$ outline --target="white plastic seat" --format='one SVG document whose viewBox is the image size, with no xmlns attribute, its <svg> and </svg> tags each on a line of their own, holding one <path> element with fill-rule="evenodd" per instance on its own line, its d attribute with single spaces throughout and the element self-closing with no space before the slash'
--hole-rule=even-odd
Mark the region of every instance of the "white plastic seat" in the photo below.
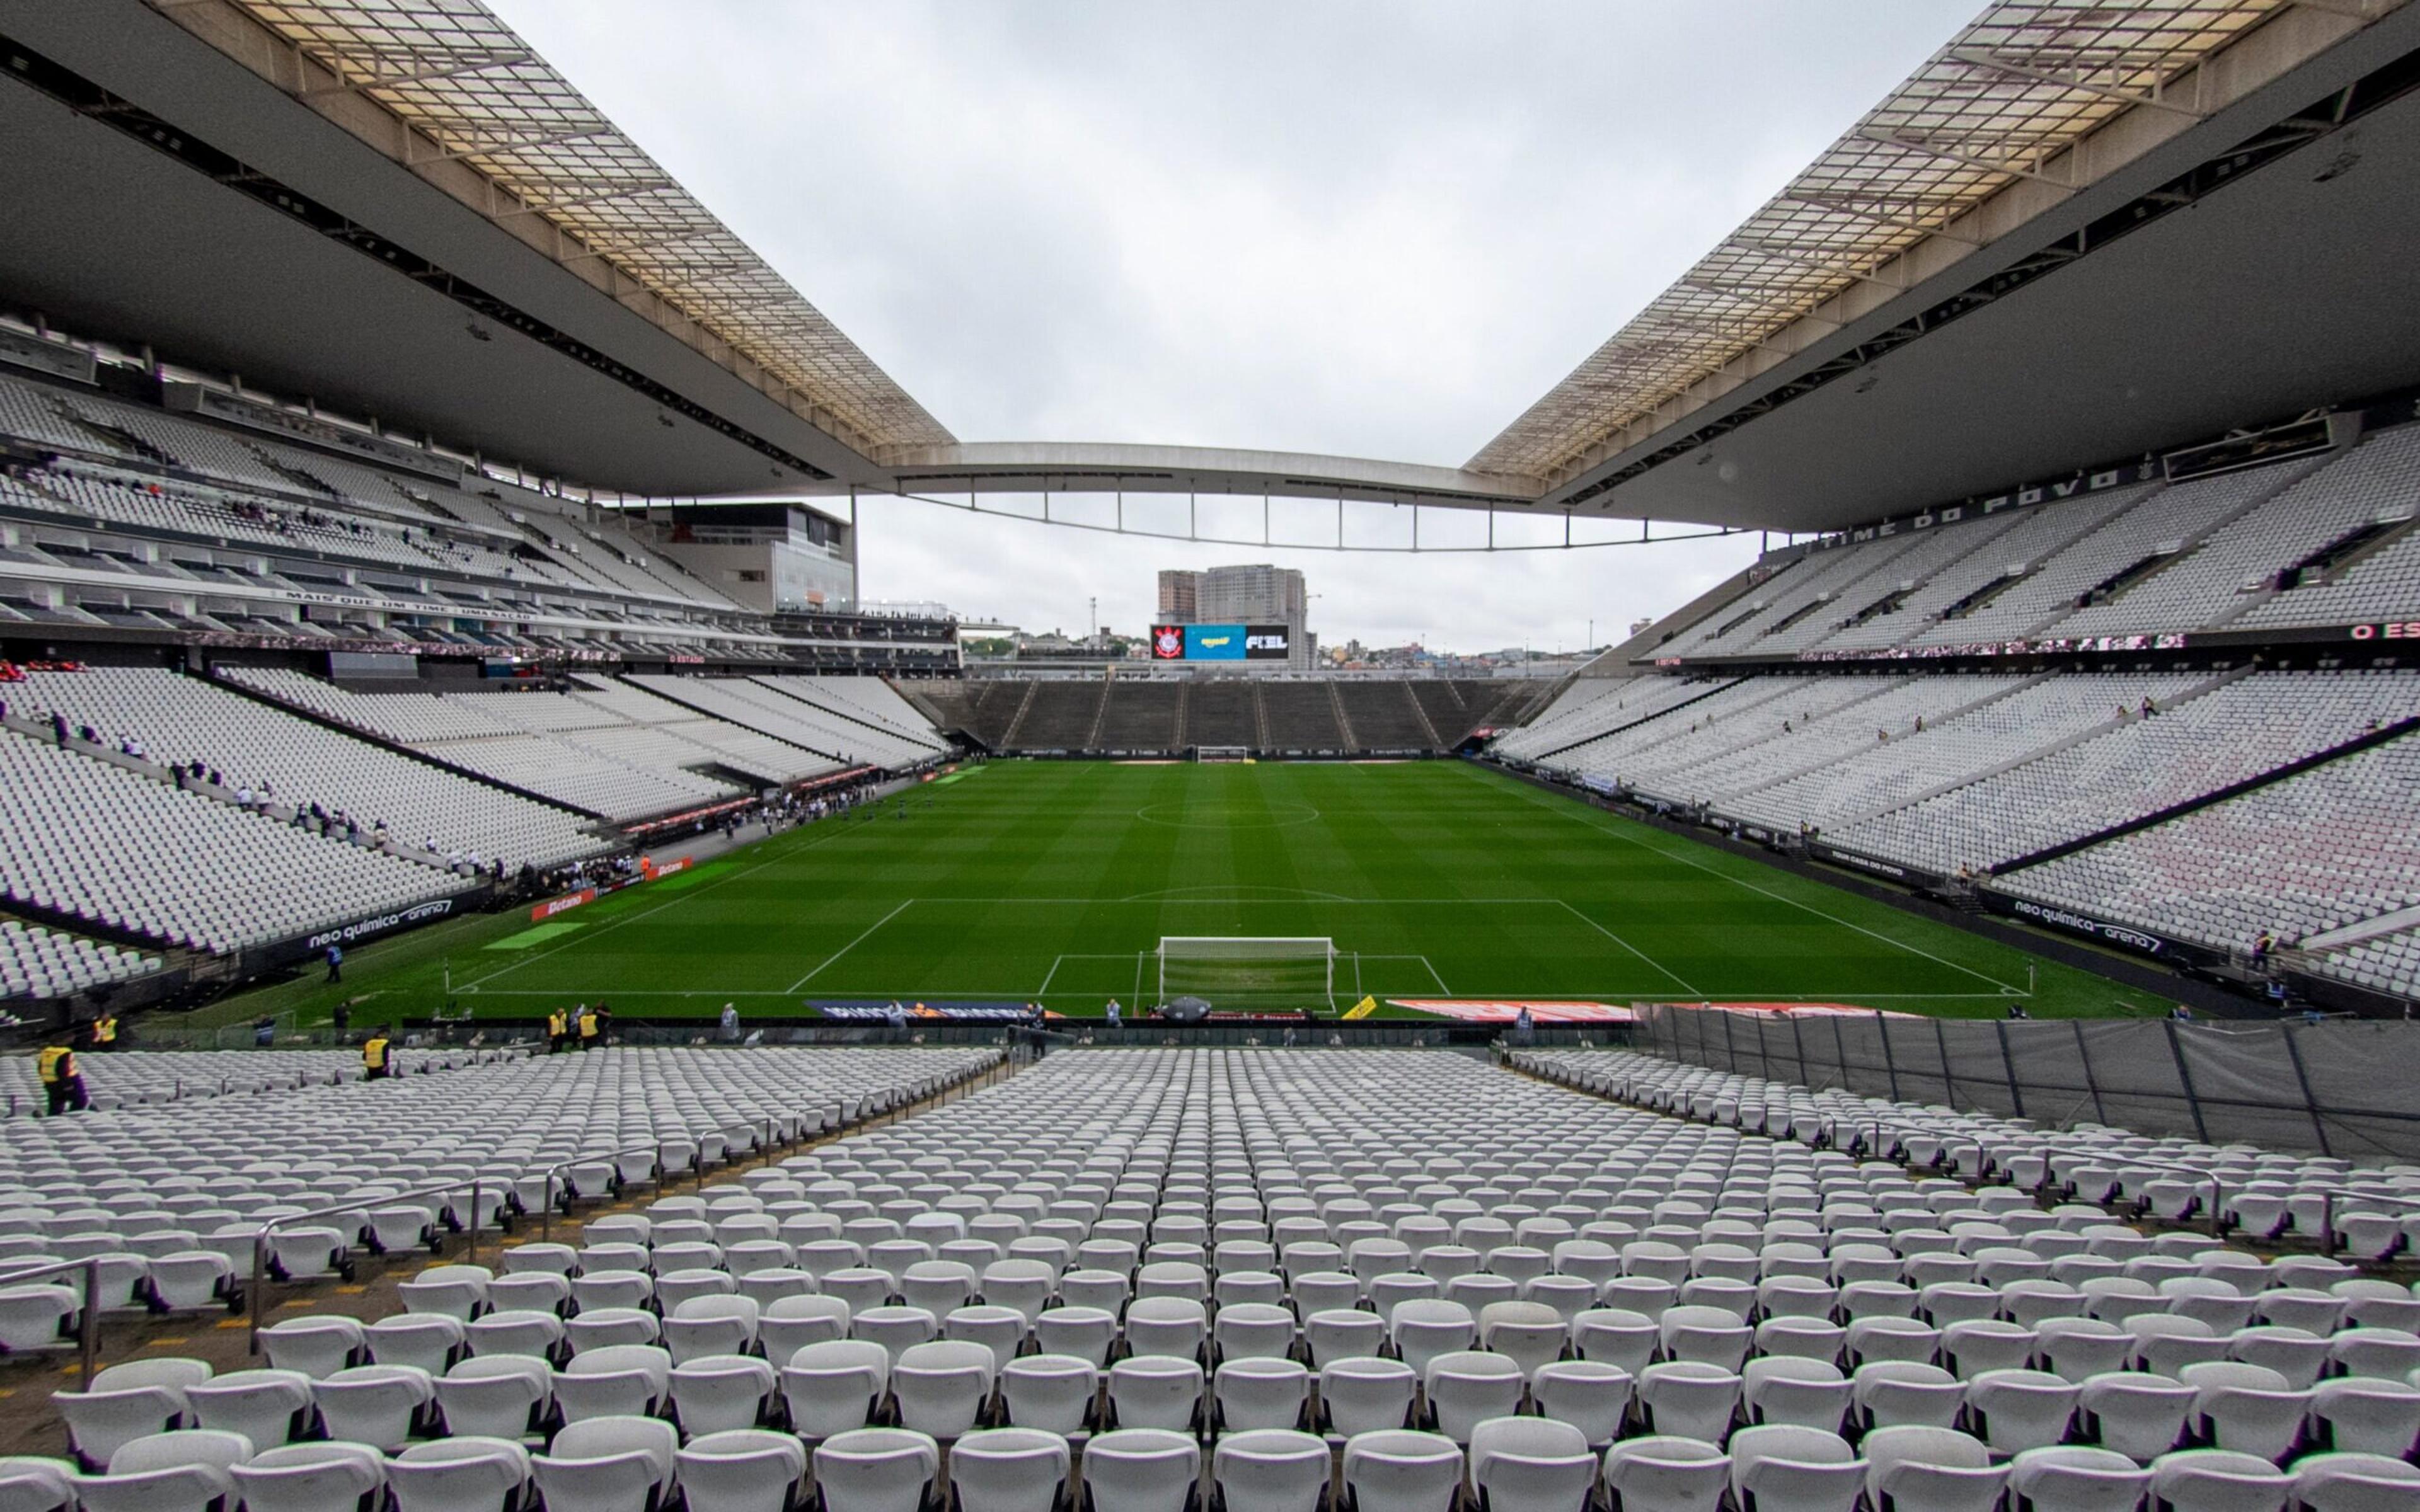
<svg viewBox="0 0 2420 1512">
<path fill-rule="evenodd" d="M 2012 1456 L 2030 1449 L 2058 1445 L 2066 1438 L 2081 1395 L 2080 1385 L 2049 1372 L 2010 1369 L 1984 1372 L 1965 1383 L 1965 1402 L 1970 1419 L 1993 1452 Z"/>
<path fill-rule="evenodd" d="M 663 1318 L 662 1340 L 676 1364 L 697 1357 L 747 1353 L 755 1345 L 760 1309 L 752 1300 L 734 1294 L 694 1297 L 678 1304 Z"/>
<path fill-rule="evenodd" d="M 1223 1431 L 1233 1432 L 1296 1427 L 1310 1395 L 1310 1372 L 1299 1362 L 1273 1357 L 1248 1357 L 1224 1361 L 1212 1377 L 1212 1392 Z"/>
<path fill-rule="evenodd" d="M 519 1440 L 530 1430 L 533 1420 L 553 1402 L 553 1373 L 545 1362 L 522 1356 L 504 1355 L 462 1360 L 431 1382 L 435 1400 L 449 1435 Z"/>
<path fill-rule="evenodd" d="M 1880 1361 L 1859 1366 L 1851 1376 L 1851 1398 L 1855 1417 L 1865 1427 L 1926 1426 L 1947 1428 L 1954 1425 L 1963 1401 L 1965 1386 L 1948 1372 L 1933 1365 L 1901 1361 Z"/>
<path fill-rule="evenodd" d="M 76 1494 L 74 1467 L 67 1460 L 27 1456 L 0 1456 L 0 1512 L 65 1512 L 75 1505 Z"/>
<path fill-rule="evenodd" d="M 92 1512 L 203 1512 L 232 1493 L 231 1468 L 251 1458 L 253 1447 L 242 1435 L 220 1431 L 191 1429 L 154 1434 L 128 1441 L 112 1453 L 105 1474 L 75 1476 L 77 1503 Z"/>
<path fill-rule="evenodd" d="M 1201 1449 L 1190 1437 L 1172 1431 L 1149 1428 L 1122 1428 L 1092 1438 L 1082 1457 L 1081 1480 L 1094 1512 L 1186 1512 L 1201 1472 Z"/>
<path fill-rule="evenodd" d="M 229 1467 L 228 1473 L 247 1512 L 351 1512 L 365 1498 L 383 1490 L 386 1476 L 383 1458 L 374 1449 L 358 1443 L 332 1442 L 293 1444 L 261 1451 L 246 1462 Z"/>
<path fill-rule="evenodd" d="M 2325 1428 L 2330 1446 L 2336 1451 L 2382 1454 L 2400 1458 L 2411 1456 L 2420 1436 L 2420 1386 L 2364 1376 L 2350 1376 L 2319 1381 L 2310 1395 L 2309 1414 L 2314 1426 Z"/>
<path fill-rule="evenodd" d="M 592 1350 L 574 1357 L 554 1376 L 554 1403 L 566 1422 L 599 1416 L 651 1415 L 659 1411 L 668 1395 L 671 1360 L 668 1351 L 656 1345 L 621 1345 Z"/>
<path fill-rule="evenodd" d="M 850 1312 L 845 1301 L 821 1295 L 782 1297 L 760 1309 L 757 1338 L 767 1359 L 778 1368 L 788 1363 L 797 1350 L 807 1345 L 847 1337 Z"/>
<path fill-rule="evenodd" d="M 404 1314 L 364 1325 L 364 1343 L 371 1364 L 406 1365 L 428 1371 L 433 1376 L 442 1375 L 464 1342 L 463 1326 L 457 1320 L 443 1316 Z"/>
<path fill-rule="evenodd" d="M 808 1467 L 808 1451 L 796 1436 L 761 1430 L 738 1430 L 697 1436 L 676 1452 L 677 1479 L 691 1506 L 723 1512 L 786 1512 Z"/>
<path fill-rule="evenodd" d="M 2295 1504 L 2310 1512 L 2408 1512 L 2415 1497 L 2420 1497 L 2420 1469 L 2387 1456 L 2349 1453 L 2324 1453 L 2304 1456 L 2293 1464 Z"/>
<path fill-rule="evenodd" d="M 171 1312 L 205 1310 L 219 1305 L 233 1275 L 233 1264 L 224 1254 L 209 1250 L 185 1249 L 153 1257 L 149 1264 L 149 1279 L 153 1293 L 163 1307 Z"/>
<path fill-rule="evenodd" d="M 1322 1368 L 1336 1359 L 1378 1356 L 1387 1335 L 1387 1323 L 1377 1313 L 1355 1309 L 1329 1309 L 1312 1313 L 1303 1319 L 1302 1339 L 1312 1368 Z M 1128 1326 L 1130 1339 L 1134 1332 L 1131 1315 Z"/>
<path fill-rule="evenodd" d="M 861 1428 L 838 1434 L 816 1445 L 813 1452 L 814 1468 L 825 1512 L 919 1512 L 939 1471 L 940 1450 L 931 1437 L 913 1430 L 895 1428 Z"/>
<path fill-rule="evenodd" d="M 1296 1333 L 1295 1318 L 1284 1306 L 1267 1304 L 1235 1303 L 1221 1306 L 1213 1324 L 1212 1339 L 1219 1359 L 1231 1361 L 1250 1358 L 1275 1359 L 1290 1355 Z"/>
<path fill-rule="evenodd" d="M 1330 1475 L 1330 1453 L 1324 1439 L 1284 1427 L 1234 1431 L 1218 1439 L 1212 1457 L 1212 1477 L 1225 1506 L 1234 1512 L 1319 1512 L 1326 1499 Z"/>
<path fill-rule="evenodd" d="M 1020 1427 L 978 1430 L 960 1437 L 950 1452 L 950 1485 L 961 1512 L 1054 1512 L 1070 1475 L 1070 1451 L 1066 1439 L 1056 1433 Z"/>
<path fill-rule="evenodd" d="M 208 1363 L 178 1357 L 123 1363 L 96 1372 L 86 1392 L 54 1392 L 51 1401 L 65 1424 L 70 1446 L 85 1466 L 105 1466 L 117 1448 L 133 1440 L 169 1431 L 187 1424 L 187 1389 L 209 1381 L 213 1373 Z"/>
<path fill-rule="evenodd" d="M 1119 1320 L 1115 1314 L 1098 1307 L 1070 1305 L 1043 1311 L 1035 1319 L 1033 1335 L 1040 1353 L 1082 1357 L 1096 1368 L 1103 1366 L 1119 1335 Z"/>
<path fill-rule="evenodd" d="M 1836 1365 L 1827 1362 L 1783 1356 L 1749 1360 L 1743 1368 L 1743 1401 L 1751 1423 L 1801 1426 L 1838 1433 L 1851 1407 L 1852 1384 Z"/>
<path fill-rule="evenodd" d="M 937 1439 L 953 1438 L 971 1430 L 990 1401 L 997 1366 L 996 1357 L 990 1348 L 970 1342 L 939 1340 L 908 1347 L 892 1364 L 890 1380 L 903 1427 Z"/>
<path fill-rule="evenodd" d="M 2213 1448 L 2179 1450 L 2161 1457 L 2152 1463 L 2152 1502 L 2174 1512 L 2281 1512 L 2295 1489 L 2295 1477 L 2261 1457 Z"/>
<path fill-rule="evenodd" d="M 1340 1479 L 1349 1504 L 1374 1512 L 1448 1512 L 1459 1496 L 1466 1460 L 1461 1447 L 1442 1435 L 1390 1428 L 1356 1434 L 1345 1442 Z"/>
<path fill-rule="evenodd" d="M 1627 1416 L 1636 1379 L 1619 1367 L 1598 1362 L 1564 1360 L 1551 1361 L 1537 1367 L 1529 1377 L 1529 1395 L 1540 1415 L 1578 1427 L 1591 1445 L 1604 1445 L 1617 1438 Z"/>
<path fill-rule="evenodd" d="M 365 1347 L 365 1326 L 353 1319 L 335 1317 L 286 1319 L 260 1331 L 260 1343 L 271 1367 L 296 1370 L 316 1380 L 325 1378 L 352 1365 Z"/>
<path fill-rule="evenodd" d="M 1867 1462 L 1867 1491 L 1873 1512 L 1992 1512 L 2001 1502 L 2009 1473 L 2008 1467 L 1994 1464 L 1987 1447 L 1970 1435 L 1947 1429 L 1907 1426 L 1876 1429 L 1864 1437 L 1859 1451 Z"/>
<path fill-rule="evenodd" d="M 670 1425 L 647 1417 L 602 1417 L 565 1426 L 546 1453 L 530 1457 L 530 1471 L 549 1512 L 645 1512 L 652 1499 L 671 1489 L 680 1435 Z"/>
<path fill-rule="evenodd" d="M 1586 1310 L 1572 1319 L 1571 1330 L 1575 1351 L 1583 1359 L 1613 1365 L 1636 1376 L 1654 1359 L 1660 1337 L 1657 1319 L 1615 1306 Z"/>
<path fill-rule="evenodd" d="M 1604 1480 L 1621 1512 L 1714 1512 L 1728 1488 L 1730 1467 L 1729 1457 L 1712 1442 L 1674 1435 L 1649 1435 L 1622 1441 L 1606 1451 L 1603 1466 Z"/>
<path fill-rule="evenodd" d="M 387 1478 L 400 1512 L 505 1512 L 530 1479 L 529 1452 L 518 1443 L 498 1439 L 460 1437 L 410 1445 L 387 1461 Z"/>
<path fill-rule="evenodd" d="M 1576 1512 L 1587 1505 L 1600 1467 L 1584 1430 L 1558 1420 L 1505 1416 L 1480 1422 L 1471 1427 L 1468 1460 L 1470 1483 L 1481 1492 L 1490 1512 Z"/>
<path fill-rule="evenodd" d="M 1741 1376 L 1713 1365 L 1690 1362 L 1665 1362 L 1650 1365 L 1638 1374 L 1636 1396 L 1653 1437 L 1684 1438 L 1717 1443 L 1725 1439 L 1741 1396 L 1743 1382 Z"/>
<path fill-rule="evenodd" d="M 1485 1419 L 1512 1415 L 1519 1406 L 1525 1391 L 1524 1374 L 1518 1362 L 1508 1356 L 1482 1351 L 1458 1351 L 1435 1357 L 1429 1362 L 1422 1383 L 1424 1396 L 1436 1431 L 1466 1444 L 1473 1427 Z"/>
<path fill-rule="evenodd" d="M 1397 1360 L 1349 1358 L 1334 1362 L 1319 1373 L 1319 1406 L 1330 1431 L 1349 1438 L 1360 1433 L 1403 1428 L 1411 1412 L 1420 1381 L 1410 1366 Z"/>
<path fill-rule="evenodd" d="M 864 1339 L 829 1341 L 801 1348 L 781 1372 L 782 1390 L 793 1432 L 804 1437 L 824 1437 L 865 1427 L 890 1388 L 891 1354 L 880 1345 Z"/>
<path fill-rule="evenodd" d="M 1099 1393 L 1099 1373 L 1090 1362 L 1070 1355 L 1044 1354 L 1018 1356 L 1001 1368 L 998 1382 L 1009 1424 L 1064 1436 L 1084 1430 Z"/>
<path fill-rule="evenodd" d="M 2193 1423 L 2195 1438 L 2208 1440 L 2215 1448 L 2250 1454 L 2271 1460 L 2280 1459 L 2299 1438 L 2311 1402 L 2311 1392 L 2292 1390 L 2282 1374 L 2266 1367 L 2227 1361 L 2190 1365 L 2179 1372 L 2179 1379 L 2195 1389 Z"/>
<path fill-rule="evenodd" d="M 473 1355 L 514 1354 L 549 1359 L 565 1339 L 565 1321 L 551 1312 L 520 1309 L 488 1313 L 465 1324 L 465 1343 Z"/>
<path fill-rule="evenodd" d="M 2009 1465 L 2009 1489 L 2019 1506 L 2030 1506 L 2036 1512 L 2132 1512 L 2140 1505 L 2150 1485 L 2152 1472 L 2112 1449 L 2079 1446 L 2045 1446 L 2024 1451 L 2013 1458 Z"/>
<path fill-rule="evenodd" d="M 2176 1446 L 2196 1396 L 2194 1388 L 2171 1378 L 2138 1372 L 2109 1372 L 2090 1377 L 2081 1383 L 2079 1407 L 2096 1429 L 2097 1443 L 2145 1464 Z"/>
<path fill-rule="evenodd" d="M 1108 1397 L 1119 1427 L 1191 1431 L 1199 1410 L 1204 1382 L 1203 1371 L 1197 1361 L 1166 1355 L 1136 1355 L 1112 1364 L 1107 1379 Z"/>
<path fill-rule="evenodd" d="M 395 1365 L 364 1365 L 340 1370 L 314 1383 L 313 1393 L 318 1410 L 331 1438 L 364 1443 L 392 1453 L 409 1441 L 415 1417 L 434 1397 L 434 1387 L 428 1374 L 414 1367 Z"/>
<path fill-rule="evenodd" d="M 684 1432 L 691 1436 L 749 1428 L 757 1426 L 778 1383 L 778 1373 L 768 1362 L 751 1356 L 734 1354 L 696 1358 L 675 1365 L 671 1370 L 669 1391 Z"/>
<path fill-rule="evenodd" d="M 269 1368 L 230 1372 L 188 1385 L 183 1394 L 197 1427 L 240 1433 L 258 1450 L 284 1446 L 294 1435 L 298 1418 L 313 1406 L 313 1379 L 299 1372 Z"/>
<path fill-rule="evenodd" d="M 1868 1466 L 1838 1435 L 1796 1426 L 1757 1426 L 1737 1429 L 1728 1441 L 1732 1495 L 1742 1512 L 1851 1512 L 1864 1488 Z"/>
</svg>

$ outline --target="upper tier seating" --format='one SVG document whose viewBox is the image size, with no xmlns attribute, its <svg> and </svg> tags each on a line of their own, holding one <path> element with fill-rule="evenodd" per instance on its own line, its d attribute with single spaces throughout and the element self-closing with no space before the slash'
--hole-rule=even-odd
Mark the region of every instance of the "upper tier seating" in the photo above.
<svg viewBox="0 0 2420 1512">
<path fill-rule="evenodd" d="M 1723 811 L 1784 828 L 1805 822 L 1819 827 L 1838 826 L 1896 809 L 1929 791 L 1979 776 L 1990 769 L 2104 724 L 2116 729 L 2122 721 L 2113 704 L 2120 685 L 2109 678 L 2054 674 L 1955 717 L 1934 720 L 1927 728 L 1883 744 L 1861 746 L 1852 753 L 1770 786 L 1727 795 Z M 2123 681 L 2123 692 L 2167 703 L 2205 679 L 2196 673 L 2144 675 Z"/>
<path fill-rule="evenodd" d="M 218 952 L 275 940 L 458 890 L 468 883 L 442 870 L 320 836 L 8 731 L 0 731 L 0 887 L 11 900 L 173 943 Z"/>
<path fill-rule="evenodd" d="M 2216 531 L 2174 563 L 2107 602 L 2086 608 L 2054 626 L 2054 635 L 2112 634 L 2149 629 L 2185 629 L 2226 623 L 2274 585 L 2278 573 L 2356 529 L 2373 524 L 2389 513 L 2411 517 L 2415 473 L 2420 473 L 2420 425 L 2381 432 Z M 2237 476 L 2257 479 L 2276 469 Z"/>
<path fill-rule="evenodd" d="M 159 970 L 161 961 L 132 949 L 10 919 L 0 919 L 0 1000 L 22 996 L 39 998 L 67 996 L 99 985 L 120 981 Z"/>
<path fill-rule="evenodd" d="M 1841 845 L 1947 873 L 1964 865 L 1982 869 L 2149 814 L 2357 737 L 2365 731 L 2420 714 L 2420 672 L 2323 673 L 2259 672 L 2240 679 L 2148 719 L 2129 715 L 2119 727 L 2027 764 L 1825 835 Z M 2115 699 L 2112 712 L 2139 703 L 2138 695 Z"/>
<path fill-rule="evenodd" d="M 2212 945 L 2242 949 L 2266 929 L 2288 943 L 2365 918 L 2420 904 L 2420 740 L 2408 736 L 2136 832 L 2008 875 L 1999 882 L 2004 890 Z M 2410 996 L 2420 984 L 2407 977 L 2396 988 Z"/>
<path fill-rule="evenodd" d="M 1652 676 L 1581 680 L 1536 720 L 1497 736 L 1490 745 L 1491 753 L 1507 759 L 1537 761 L 1600 735 L 1627 727 L 1727 686 L 1721 681 Z"/>
<path fill-rule="evenodd" d="M 365 743 L 217 686 L 161 669 L 90 668 L 76 671 L 30 672 L 25 685 L 30 701 L 114 739 L 129 733 L 140 739 L 154 759 L 174 766 L 198 761 L 224 773 L 229 788 L 271 789 L 283 803 L 348 812 L 366 829 L 384 822 L 397 839 L 415 845 L 433 837 L 441 853 L 476 853 L 517 869 L 525 862 L 545 869 L 606 848 L 578 816 Z M 252 686 L 307 681 L 297 674 L 265 673 L 236 679 Z"/>
</svg>

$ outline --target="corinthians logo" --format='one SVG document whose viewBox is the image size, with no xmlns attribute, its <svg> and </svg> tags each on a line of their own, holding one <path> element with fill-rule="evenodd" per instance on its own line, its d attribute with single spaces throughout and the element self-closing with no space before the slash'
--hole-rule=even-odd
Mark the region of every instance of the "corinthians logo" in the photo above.
<svg viewBox="0 0 2420 1512">
<path fill-rule="evenodd" d="M 1153 647 L 1155 656 L 1164 659 L 1177 659 L 1182 657 L 1184 653 L 1184 638 L 1181 630 L 1174 626 L 1157 626 L 1153 633 Z"/>
</svg>

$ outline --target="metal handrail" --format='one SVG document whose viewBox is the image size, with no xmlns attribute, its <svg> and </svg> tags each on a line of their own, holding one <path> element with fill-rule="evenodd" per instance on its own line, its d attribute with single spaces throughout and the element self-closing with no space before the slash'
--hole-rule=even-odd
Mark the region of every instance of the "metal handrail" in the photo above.
<svg viewBox="0 0 2420 1512">
<path fill-rule="evenodd" d="M 88 1392 L 98 1361 L 99 1333 L 97 1296 L 99 1288 L 101 1263 L 111 1256 L 98 1253 L 76 1259 L 52 1262 L 44 1265 L 12 1269 L 0 1262 L 0 1285 L 12 1287 L 35 1282 L 47 1275 L 82 1273 L 83 1289 L 79 1310 L 78 1341 L 80 1359 L 80 1381 Z"/>
<path fill-rule="evenodd" d="M 661 1156 L 661 1140 L 652 1140 L 646 1144 L 632 1146 L 602 1153 L 589 1152 L 553 1165 L 542 1171 L 539 1242 L 551 1242 L 551 1216 L 554 1208 L 553 1194 L 557 1179 L 572 1165 L 589 1164 L 598 1161 L 616 1161 L 624 1155 L 644 1153 L 655 1157 L 651 1174 L 659 1186 L 663 1184 L 664 1167 Z M 704 1164 L 702 1153 L 691 1168 L 699 1187 L 703 1186 Z"/>
<path fill-rule="evenodd" d="M 269 1243 L 273 1233 L 282 1228 L 349 1212 L 399 1204 L 414 1197 L 436 1197 L 447 1199 L 463 1190 L 463 1182 L 456 1181 L 383 1194 L 378 1196 L 281 1215 L 264 1222 L 254 1235 L 252 1271 L 246 1301 L 248 1353 L 259 1354 L 260 1313 L 266 1288 Z M 468 1180 L 471 1202 L 463 1263 L 475 1263 L 477 1234 L 487 1178 L 474 1176 Z"/>
</svg>

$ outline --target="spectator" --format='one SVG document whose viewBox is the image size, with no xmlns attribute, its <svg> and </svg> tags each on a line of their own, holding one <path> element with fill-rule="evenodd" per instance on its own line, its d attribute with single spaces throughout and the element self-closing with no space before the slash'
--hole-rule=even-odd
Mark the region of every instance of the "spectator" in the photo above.
<svg viewBox="0 0 2420 1512">
<path fill-rule="evenodd" d="M 74 1052 L 64 1032 L 50 1036 L 38 1057 L 38 1072 L 46 1095 L 48 1116 L 56 1117 L 70 1111 L 83 1111 L 88 1107 L 89 1100 Z"/>
</svg>

